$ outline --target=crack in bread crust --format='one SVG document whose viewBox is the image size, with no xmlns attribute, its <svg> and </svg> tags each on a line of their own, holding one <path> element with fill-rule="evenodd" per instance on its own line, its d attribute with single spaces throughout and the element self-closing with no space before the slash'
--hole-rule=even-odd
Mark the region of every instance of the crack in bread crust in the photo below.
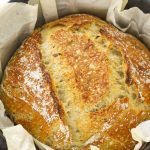
<svg viewBox="0 0 150 150">
<path fill-rule="evenodd" d="M 57 106 L 56 99 L 51 88 L 49 73 L 45 72 L 44 66 L 41 62 L 41 55 L 38 46 L 41 40 L 41 36 L 39 32 L 35 32 L 32 37 L 29 37 L 15 54 L 9 62 L 8 66 L 5 72 L 1 87 L 0 95 L 7 110 L 10 115 L 14 120 L 15 123 L 19 123 L 23 125 L 30 133 L 39 140 L 47 144 L 56 148 L 62 147 L 66 148 L 70 138 L 69 133 L 68 127 L 63 123 L 59 115 Z"/>
</svg>

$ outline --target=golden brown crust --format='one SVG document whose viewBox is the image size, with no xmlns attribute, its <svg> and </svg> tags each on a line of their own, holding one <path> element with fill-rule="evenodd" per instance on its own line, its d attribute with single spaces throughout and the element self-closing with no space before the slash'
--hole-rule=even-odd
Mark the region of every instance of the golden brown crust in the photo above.
<svg viewBox="0 0 150 150">
<path fill-rule="evenodd" d="M 58 149 L 89 149 L 92 144 L 103 150 L 107 149 L 114 150 L 120 149 L 122 150 L 133 149 L 135 142 L 131 139 L 130 129 L 134 127 L 142 121 L 150 119 L 150 53 L 144 45 L 131 35 L 123 33 L 111 25 L 95 17 L 88 15 L 73 15 L 44 25 L 40 30 L 34 32 L 23 44 L 10 61 L 5 71 L 5 75 L 2 82 L 0 92 L 0 96 L 7 110 L 11 115 L 16 123 L 20 123 L 32 134 L 38 139 L 51 146 Z"/>
<path fill-rule="evenodd" d="M 56 100 L 53 93 L 52 93 L 49 74 L 45 71 L 44 66 L 41 61 L 41 55 L 38 46 L 40 43 L 41 35 L 38 31 L 32 34 L 32 37 L 29 37 L 15 54 L 10 61 L 7 68 L 6 67 L 5 75 L 3 80 L 3 84 L 1 86 L 1 97 L 8 112 L 13 118 L 16 123 L 20 123 L 39 140 L 45 143 L 50 143 L 53 147 L 60 148 L 60 146 L 65 145 L 64 141 L 66 140 L 66 145 L 69 140 L 68 133 L 69 132 L 67 128 L 63 123 L 59 115 Z M 61 132 L 60 126 L 62 126 L 67 133 Z M 59 136 L 58 138 L 55 136 Z"/>
<path fill-rule="evenodd" d="M 98 100 L 99 101 L 103 95 L 107 92 L 108 88 L 108 66 L 107 57 L 105 53 L 97 52 L 99 51 L 95 49 L 94 44 L 91 40 L 83 36 L 79 37 L 78 35 L 73 35 L 67 31 L 62 30 L 58 30 L 55 34 L 50 37 L 58 44 L 60 44 L 61 49 L 67 49 L 64 53 L 64 58 L 65 56 L 68 60 L 69 64 L 73 67 L 77 86 L 82 93 L 83 100 L 87 103 L 91 103 L 91 104 Z M 101 70 L 103 70 L 103 74 L 102 72 Z M 88 96 L 92 95 L 92 97 Z M 68 45 L 69 42 L 69 47 Z"/>
</svg>

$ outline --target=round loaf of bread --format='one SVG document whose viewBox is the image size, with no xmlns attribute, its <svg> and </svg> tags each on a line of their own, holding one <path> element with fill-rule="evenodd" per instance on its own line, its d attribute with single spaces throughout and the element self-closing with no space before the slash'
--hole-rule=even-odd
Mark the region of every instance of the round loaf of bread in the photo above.
<svg viewBox="0 0 150 150">
<path fill-rule="evenodd" d="M 136 143 L 132 139 L 130 129 L 134 127 L 141 122 L 150 119 L 150 53 L 146 47 L 138 40 L 129 34 L 123 33 L 111 25 L 95 17 L 88 15 L 73 15 L 47 24 L 41 28 L 36 30 L 30 37 L 26 39 L 11 59 L 6 67 L 0 90 L 0 98 L 4 104 L 6 110 L 16 124 L 22 124 L 25 129 L 37 139 L 55 149 L 66 150 L 89 150 L 93 145 L 102 150 L 132 150 Z"/>
</svg>

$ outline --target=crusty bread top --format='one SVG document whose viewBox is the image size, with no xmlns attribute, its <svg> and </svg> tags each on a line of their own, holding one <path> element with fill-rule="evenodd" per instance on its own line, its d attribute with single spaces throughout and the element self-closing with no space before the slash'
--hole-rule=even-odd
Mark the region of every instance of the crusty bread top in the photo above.
<svg viewBox="0 0 150 150">
<path fill-rule="evenodd" d="M 33 33 L 22 45 L 17 51 L 9 62 L 4 75 L 0 91 L 0 96 L 8 112 L 16 123 L 20 123 L 32 134 L 41 141 L 57 149 L 89 149 L 91 144 L 98 147 L 102 150 L 116 150 L 120 149 L 122 150 L 133 149 L 135 142 L 131 139 L 130 129 L 134 127 L 139 123 L 150 118 L 150 53 L 146 47 L 139 41 L 131 35 L 121 32 L 111 25 L 95 17 L 88 15 L 72 15 L 47 24 Z"/>
</svg>

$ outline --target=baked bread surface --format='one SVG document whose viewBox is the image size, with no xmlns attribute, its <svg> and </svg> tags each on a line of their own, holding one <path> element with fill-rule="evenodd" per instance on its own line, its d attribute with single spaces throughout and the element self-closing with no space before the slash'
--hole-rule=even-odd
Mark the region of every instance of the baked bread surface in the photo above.
<svg viewBox="0 0 150 150">
<path fill-rule="evenodd" d="M 150 119 L 150 53 L 146 47 L 138 40 L 129 34 L 123 33 L 111 25 L 93 16 L 81 14 L 69 16 L 47 24 L 35 31 L 29 38 L 24 41 L 22 45 L 15 53 L 6 67 L 0 90 L 0 97 L 8 113 L 15 123 L 20 124 L 32 134 L 37 139 L 55 149 L 70 150 L 87 150 L 96 145 L 101 150 L 132 150 L 136 143 L 132 139 L 130 129 L 134 127 L 141 122 Z"/>
</svg>

